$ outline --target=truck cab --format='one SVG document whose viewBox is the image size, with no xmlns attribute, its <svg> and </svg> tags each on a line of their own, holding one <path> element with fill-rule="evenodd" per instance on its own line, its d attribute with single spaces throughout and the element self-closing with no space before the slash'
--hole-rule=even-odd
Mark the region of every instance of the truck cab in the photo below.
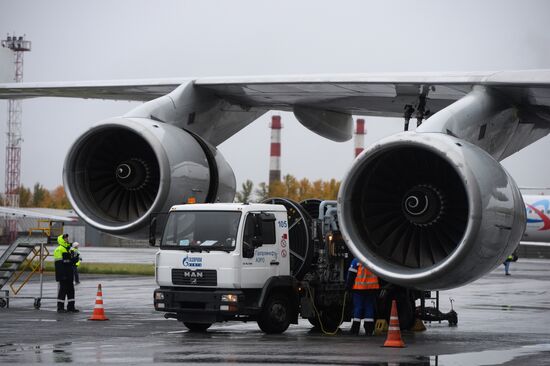
<svg viewBox="0 0 550 366">
<path fill-rule="evenodd" d="M 165 317 L 179 319 L 191 330 L 206 330 L 213 322 L 231 320 L 257 320 L 261 328 L 268 333 L 275 333 L 286 330 L 290 322 L 297 322 L 296 305 L 297 299 L 296 282 L 290 273 L 290 256 L 287 211 L 283 205 L 261 204 L 191 204 L 174 206 L 170 209 L 160 242 L 160 250 L 156 253 L 155 275 L 158 288 L 154 293 L 155 310 L 166 312 Z"/>
</svg>

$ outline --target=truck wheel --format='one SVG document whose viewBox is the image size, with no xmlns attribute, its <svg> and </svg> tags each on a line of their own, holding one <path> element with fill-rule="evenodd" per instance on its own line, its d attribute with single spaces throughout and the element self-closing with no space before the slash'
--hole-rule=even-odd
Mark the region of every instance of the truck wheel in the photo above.
<svg viewBox="0 0 550 366">
<path fill-rule="evenodd" d="M 415 311 L 411 304 L 405 300 L 403 303 L 397 305 L 398 309 L 398 314 L 400 326 L 401 330 L 407 330 L 411 329 L 414 325 L 416 316 Z"/>
<path fill-rule="evenodd" d="M 192 332 L 204 332 L 213 324 L 209 323 L 198 323 L 184 322 L 184 325 Z"/>
<path fill-rule="evenodd" d="M 262 331 L 268 334 L 279 334 L 284 332 L 289 327 L 290 321 L 290 305 L 288 299 L 280 294 L 274 294 L 269 297 L 264 305 L 257 322 Z"/>
<path fill-rule="evenodd" d="M 401 330 L 408 330 L 412 328 L 415 323 L 416 316 L 414 304 L 409 298 L 402 293 L 397 293 L 393 299 L 395 299 L 397 304 L 397 309 L 399 322 Z M 389 325 L 392 303 L 390 299 L 386 304 L 387 308 L 385 311 L 386 319 Z"/>
</svg>

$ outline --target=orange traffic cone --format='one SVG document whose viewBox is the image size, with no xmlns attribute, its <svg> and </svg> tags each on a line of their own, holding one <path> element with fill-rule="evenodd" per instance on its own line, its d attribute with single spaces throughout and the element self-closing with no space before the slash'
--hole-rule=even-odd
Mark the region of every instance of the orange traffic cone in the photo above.
<svg viewBox="0 0 550 366">
<path fill-rule="evenodd" d="M 98 287 L 95 304 L 92 316 L 87 320 L 101 321 L 108 320 L 104 313 L 104 310 L 102 296 L 102 291 L 101 284 L 99 284 Z"/>
<path fill-rule="evenodd" d="M 384 344 L 384 347 L 406 347 L 401 337 L 400 328 L 397 310 L 396 301 L 392 300 L 392 305 L 389 325 L 387 338 Z"/>
</svg>

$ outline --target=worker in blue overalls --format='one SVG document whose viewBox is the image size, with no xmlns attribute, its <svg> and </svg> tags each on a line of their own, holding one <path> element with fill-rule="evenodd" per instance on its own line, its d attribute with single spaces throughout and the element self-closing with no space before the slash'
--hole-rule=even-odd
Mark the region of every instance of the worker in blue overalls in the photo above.
<svg viewBox="0 0 550 366">
<path fill-rule="evenodd" d="M 359 261 L 355 258 L 351 263 L 348 272 L 346 284 L 348 289 L 352 290 L 353 300 L 353 318 L 352 322 L 351 333 L 357 335 L 359 334 L 361 321 L 363 322 L 366 335 L 372 335 L 375 327 L 375 306 L 379 289 L 380 287 L 378 277 Z"/>
</svg>

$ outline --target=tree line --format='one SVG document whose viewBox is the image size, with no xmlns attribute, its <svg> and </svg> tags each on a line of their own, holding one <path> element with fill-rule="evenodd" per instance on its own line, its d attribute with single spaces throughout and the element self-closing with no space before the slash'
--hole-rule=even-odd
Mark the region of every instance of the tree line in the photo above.
<svg viewBox="0 0 550 366">
<path fill-rule="evenodd" d="M 254 183 L 250 180 L 246 180 L 242 185 L 240 190 L 236 193 L 235 202 L 260 202 L 268 198 L 273 197 L 288 198 L 298 202 L 313 198 L 325 200 L 336 200 L 340 185 L 340 181 L 333 179 L 327 181 L 319 180 L 311 181 L 306 178 L 299 180 L 291 175 L 285 175 L 281 181 L 276 181 L 271 184 L 261 183 L 255 188 Z M 72 208 L 68 200 L 63 186 L 61 184 L 52 190 L 45 189 L 40 183 L 36 183 L 32 190 L 22 185 L 19 187 L 20 203 L 20 207 L 40 207 L 45 208 L 68 209 Z M 0 205 L 4 207 L 6 203 L 3 195 L 0 193 Z"/>
<path fill-rule="evenodd" d="M 43 187 L 40 183 L 36 183 L 32 190 L 22 185 L 18 188 L 19 195 L 20 207 L 38 207 L 45 208 L 66 209 L 70 209 L 72 208 L 68 200 L 63 186 L 61 184 L 52 190 L 49 190 Z M 0 202 L 3 207 L 6 204 L 4 195 L 0 195 Z"/>
<path fill-rule="evenodd" d="M 264 182 L 260 183 L 255 190 L 252 180 L 248 180 L 242 183 L 241 189 L 236 193 L 235 202 L 260 202 L 268 198 L 273 197 L 287 198 L 299 202 L 308 199 L 314 198 L 324 200 L 336 200 L 340 186 L 340 181 L 333 179 L 326 181 L 321 180 L 311 181 L 306 178 L 299 180 L 291 175 L 285 175 L 281 181 L 276 181 L 269 185 Z"/>
</svg>

